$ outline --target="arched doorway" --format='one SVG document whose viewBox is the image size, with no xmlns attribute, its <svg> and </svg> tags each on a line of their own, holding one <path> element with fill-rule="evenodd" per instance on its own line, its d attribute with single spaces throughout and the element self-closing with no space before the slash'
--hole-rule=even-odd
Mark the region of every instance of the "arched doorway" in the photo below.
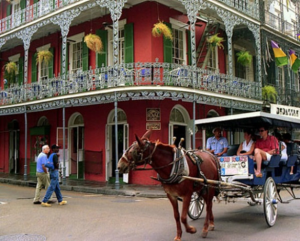
<svg viewBox="0 0 300 241">
<path fill-rule="evenodd" d="M 170 115 L 169 128 L 169 143 L 172 144 L 173 142 L 173 137 L 176 137 L 175 145 L 178 146 L 179 143 L 181 138 L 184 138 L 182 145 L 185 149 L 191 149 L 191 134 L 188 130 L 188 123 L 190 122 L 190 118 L 188 113 L 185 108 L 180 105 L 176 105 L 172 110 Z"/>
<path fill-rule="evenodd" d="M 15 119 L 8 124 L 9 136 L 9 173 L 13 173 L 15 174 L 19 173 L 19 168 L 20 170 L 19 163 L 19 149 L 20 139 L 19 124 Z"/>
<path fill-rule="evenodd" d="M 115 133 L 115 112 L 113 109 L 109 114 L 106 127 L 106 180 L 110 182 L 114 182 L 115 178 L 116 162 L 116 156 Z M 119 109 L 117 111 L 118 133 L 118 159 L 122 156 L 123 152 L 128 148 L 128 140 L 129 142 L 128 135 L 129 127 L 127 123 L 127 118 L 126 114 L 123 110 Z"/>
<path fill-rule="evenodd" d="M 68 141 L 68 146 L 69 166 L 69 178 L 80 179 L 84 179 L 84 120 L 81 114 L 79 113 L 75 113 L 70 117 L 68 125 L 68 136 L 70 137 Z"/>
</svg>

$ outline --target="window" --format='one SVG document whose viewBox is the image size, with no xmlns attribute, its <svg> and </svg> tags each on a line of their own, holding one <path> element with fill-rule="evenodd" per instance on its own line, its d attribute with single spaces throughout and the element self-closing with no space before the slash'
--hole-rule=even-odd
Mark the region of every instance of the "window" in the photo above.
<svg viewBox="0 0 300 241">
<path fill-rule="evenodd" d="M 49 75 L 49 67 L 44 61 L 40 63 L 37 63 L 38 78 L 38 82 L 40 82 L 48 79 Z M 36 52 L 44 51 L 48 51 L 50 48 L 50 44 L 48 44 L 43 46 L 42 46 L 36 49 L 38 51 Z"/>
<path fill-rule="evenodd" d="M 209 53 L 208 51 L 209 57 L 208 55 L 207 69 L 214 70 L 218 69 L 217 68 L 217 62 L 218 48 L 217 46 L 213 49 L 209 49 Z"/>
<path fill-rule="evenodd" d="M 279 67 L 281 68 L 278 68 L 278 84 L 279 88 L 283 90 L 285 89 L 284 78 L 284 71 L 283 67 Z"/>
<path fill-rule="evenodd" d="M 75 73 L 82 68 L 82 43 L 80 42 L 76 43 L 71 44 L 70 48 L 73 50 L 69 51 L 72 53 L 72 60 L 71 69 L 72 73 Z"/>
<path fill-rule="evenodd" d="M 13 16 L 13 26 L 16 26 L 20 25 L 21 21 L 20 16 L 21 15 L 20 12 L 21 8 L 20 3 L 21 2 L 16 3 L 12 5 L 13 7 L 13 12 L 12 10 Z"/>
<path fill-rule="evenodd" d="M 173 59 L 172 62 L 178 64 L 185 64 L 187 63 L 186 54 L 186 31 L 187 25 L 184 23 L 174 19 L 170 18 L 170 22 L 172 26 L 173 38 L 172 51 L 172 55 Z"/>
<path fill-rule="evenodd" d="M 75 73 L 78 71 L 83 70 L 83 44 L 84 33 L 81 33 L 68 38 L 69 44 L 69 64 L 70 62 L 69 71 L 71 74 Z"/>
<path fill-rule="evenodd" d="M 119 64 L 121 64 L 125 62 L 125 53 L 124 36 L 125 32 L 124 27 L 126 23 L 126 19 L 119 21 Z M 109 48 L 109 52 L 108 61 L 109 65 L 113 65 L 113 33 L 112 29 L 108 28 L 107 27 L 108 33 Z"/>
</svg>

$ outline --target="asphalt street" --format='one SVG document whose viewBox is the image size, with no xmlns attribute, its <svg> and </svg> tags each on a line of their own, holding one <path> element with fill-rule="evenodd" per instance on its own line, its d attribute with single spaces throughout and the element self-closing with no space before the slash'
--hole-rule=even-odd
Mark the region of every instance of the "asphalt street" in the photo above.
<svg viewBox="0 0 300 241">
<path fill-rule="evenodd" d="M 69 191 L 62 191 L 64 198 L 69 203 L 63 207 L 56 204 L 49 208 L 31 204 L 36 189 L 32 188 L 0 183 L 0 240 L 11 240 L 18 235 L 24 240 L 46 240 L 53 241 L 76 240 L 107 241 L 113 240 L 132 241 L 172 241 L 176 232 L 172 208 L 167 198 L 150 198 L 95 194 L 84 193 Z M 262 205 L 252 207 L 248 205 L 246 201 L 239 201 L 235 203 L 214 203 L 213 211 L 215 218 L 215 231 L 209 232 L 207 240 L 219 240 L 230 241 L 234 240 L 293 241 L 299 240 L 300 208 L 300 201 L 294 201 L 289 204 L 279 204 L 277 221 L 274 227 L 269 228 L 265 221 Z M 191 241 L 202 240 L 201 235 L 205 212 L 197 221 L 189 221 L 199 231 L 195 234 L 190 234 L 183 232 L 182 241 Z"/>
</svg>

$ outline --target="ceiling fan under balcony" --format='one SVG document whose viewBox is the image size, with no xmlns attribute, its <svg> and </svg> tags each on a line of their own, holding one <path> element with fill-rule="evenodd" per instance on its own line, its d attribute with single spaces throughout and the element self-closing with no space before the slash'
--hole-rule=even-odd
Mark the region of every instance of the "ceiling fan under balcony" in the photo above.
<svg viewBox="0 0 300 241">
<path fill-rule="evenodd" d="M 112 27 L 113 23 L 106 22 L 102 22 L 102 25 L 104 29 L 108 28 L 113 29 L 113 25 Z"/>
<path fill-rule="evenodd" d="M 197 18 L 195 24 L 196 27 L 201 27 L 204 25 L 200 23 L 203 22 L 201 20 Z M 182 28 L 187 28 L 190 24 L 192 22 L 188 21 L 185 23 L 187 24 L 181 27 L 180 26 L 180 30 Z"/>
</svg>

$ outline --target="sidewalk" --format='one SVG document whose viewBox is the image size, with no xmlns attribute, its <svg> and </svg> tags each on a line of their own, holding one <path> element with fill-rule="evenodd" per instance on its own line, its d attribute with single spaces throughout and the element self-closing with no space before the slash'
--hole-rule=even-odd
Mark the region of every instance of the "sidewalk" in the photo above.
<svg viewBox="0 0 300 241">
<path fill-rule="evenodd" d="M 163 189 L 160 185 L 155 186 L 151 186 L 131 184 L 120 184 L 119 189 L 116 189 L 115 184 L 110 184 L 101 182 L 84 180 L 75 180 L 67 178 L 66 181 L 66 185 L 60 184 L 61 190 L 74 191 L 79 192 L 100 194 L 111 195 L 116 195 L 131 196 L 151 198 L 166 198 L 166 195 Z M 32 187 L 36 188 L 36 178 L 31 176 L 27 176 L 27 181 L 24 180 L 24 176 L 20 175 L 8 174 L 0 173 L 0 183 L 4 183 L 16 185 Z"/>
</svg>

